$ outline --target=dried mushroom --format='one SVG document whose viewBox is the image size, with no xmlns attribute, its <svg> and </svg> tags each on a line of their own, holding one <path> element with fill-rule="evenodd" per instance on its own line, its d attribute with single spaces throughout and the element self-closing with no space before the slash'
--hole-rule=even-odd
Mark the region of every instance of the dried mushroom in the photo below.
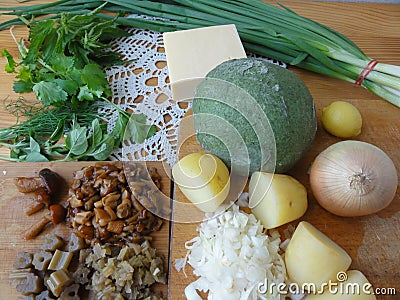
<svg viewBox="0 0 400 300">
<path fill-rule="evenodd" d="M 57 173 L 47 168 L 46 168 L 39 171 L 39 176 L 35 177 L 17 177 L 14 182 L 18 190 L 22 193 L 26 193 L 39 192 L 45 190 L 49 195 L 53 195 L 59 192 L 64 185 L 64 181 L 62 177 Z"/>
<path fill-rule="evenodd" d="M 161 177 L 155 168 L 150 168 L 148 172 L 145 167 L 139 165 L 131 171 L 133 175 L 128 177 L 137 181 L 126 182 L 125 169 L 121 164 L 113 164 L 109 163 L 85 167 L 78 171 L 74 172 L 73 180 L 69 188 L 68 209 L 69 225 L 76 230 L 77 235 L 93 246 L 97 243 L 124 244 L 128 242 L 141 242 L 149 238 L 150 233 L 155 230 L 159 230 L 162 225 L 162 220 L 146 209 L 140 202 L 154 201 L 148 197 L 155 197 L 152 186 L 161 187 Z M 145 177 L 149 173 L 154 180 L 154 185 Z M 133 193 L 130 187 L 134 187 L 135 191 Z"/>
</svg>

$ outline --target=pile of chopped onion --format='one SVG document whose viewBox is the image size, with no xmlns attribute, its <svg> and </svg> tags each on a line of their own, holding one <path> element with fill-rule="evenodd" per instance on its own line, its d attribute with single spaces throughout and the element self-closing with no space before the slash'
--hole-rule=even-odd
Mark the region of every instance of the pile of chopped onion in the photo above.
<svg viewBox="0 0 400 300">
<path fill-rule="evenodd" d="M 280 237 L 278 232 L 273 232 L 269 235 L 263 233 L 263 228 L 253 215 L 240 211 L 238 205 L 233 205 L 230 209 L 216 217 L 203 222 L 198 229 L 200 235 L 185 243 L 188 253 L 185 259 L 177 260 L 176 267 L 179 271 L 188 263 L 193 267 L 195 275 L 201 277 L 185 288 L 185 294 L 188 300 L 194 300 L 201 299 L 196 290 L 206 292 L 208 291 L 208 299 L 256 299 L 260 298 L 269 299 L 281 299 L 279 294 L 260 294 L 258 290 L 259 285 L 268 282 L 268 284 L 274 283 L 277 285 L 286 281 L 286 270 L 283 259 L 279 253 Z"/>
</svg>

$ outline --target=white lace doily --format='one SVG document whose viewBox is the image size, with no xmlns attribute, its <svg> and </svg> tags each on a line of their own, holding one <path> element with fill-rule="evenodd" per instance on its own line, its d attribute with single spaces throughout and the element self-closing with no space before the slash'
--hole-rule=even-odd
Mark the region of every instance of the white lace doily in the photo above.
<svg viewBox="0 0 400 300">
<path fill-rule="evenodd" d="M 124 59 L 132 62 L 125 65 L 112 67 L 106 70 L 112 92 L 113 102 L 122 109 L 134 113 L 144 113 L 147 117 L 148 123 L 157 126 L 157 133 L 141 144 L 126 142 L 122 148 L 117 149 L 112 153 L 110 160 L 165 161 L 171 166 L 175 164 L 177 157 L 178 129 L 181 120 L 191 106 L 190 102 L 174 103 L 169 87 L 168 71 L 163 43 L 162 33 L 133 28 L 127 30 L 133 35 L 117 39 L 112 44 L 112 49 L 122 54 Z M 115 126 L 115 122 L 118 114 L 116 110 L 105 106 L 99 109 L 99 114 L 105 117 L 109 124 L 110 132 Z M 284 67 L 286 67 L 285 63 L 269 60 Z"/>
</svg>

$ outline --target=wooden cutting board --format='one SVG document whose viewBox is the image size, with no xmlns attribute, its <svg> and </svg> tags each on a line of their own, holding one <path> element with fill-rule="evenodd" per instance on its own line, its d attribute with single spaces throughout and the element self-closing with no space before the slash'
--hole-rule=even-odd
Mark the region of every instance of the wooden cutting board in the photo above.
<svg viewBox="0 0 400 300">
<path fill-rule="evenodd" d="M 85 166 L 94 164 L 94 162 L 75 162 L 71 163 L 0 163 L 0 258 L 0 299 L 9 300 L 17 299 L 20 295 L 10 284 L 8 276 L 15 260 L 16 256 L 19 251 L 34 251 L 40 248 L 42 243 L 44 234 L 51 231 L 65 238 L 69 238 L 70 230 L 63 224 L 47 227 L 45 231 L 35 239 L 26 242 L 22 237 L 21 232 L 26 229 L 43 215 L 44 211 L 28 217 L 24 212 L 26 197 L 19 193 L 14 184 L 14 178 L 18 176 L 25 176 L 27 177 L 36 176 L 41 169 L 47 167 L 61 175 L 66 181 L 68 185 L 71 181 L 73 172 L 79 170 Z M 158 249 L 160 254 L 164 256 L 165 262 L 165 267 L 168 269 L 170 230 L 170 224 L 168 220 L 164 220 L 164 224 L 159 231 L 153 233 L 152 246 Z M 162 191 L 166 197 L 170 198 L 170 189 L 169 170 L 164 169 L 162 163 L 156 162 L 148 162 L 147 167 L 156 167 L 160 175 L 162 175 Z M 162 291 L 164 295 L 168 294 L 168 285 L 160 285 L 156 288 Z M 67 194 L 59 200 L 66 200 Z"/>
</svg>

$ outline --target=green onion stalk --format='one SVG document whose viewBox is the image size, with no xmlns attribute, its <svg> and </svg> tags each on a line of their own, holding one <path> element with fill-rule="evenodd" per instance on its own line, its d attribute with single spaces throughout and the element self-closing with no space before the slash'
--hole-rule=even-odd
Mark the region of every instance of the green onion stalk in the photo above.
<svg viewBox="0 0 400 300">
<path fill-rule="evenodd" d="M 118 14 L 117 23 L 123 25 L 163 32 L 227 24 L 235 24 L 245 48 L 250 52 L 318 73 L 361 85 L 396 106 L 400 107 L 400 67 L 383 63 L 377 63 L 369 57 L 352 41 L 342 34 L 328 27 L 317 22 L 299 15 L 283 5 L 274 6 L 259 0 L 166 0 L 162 1 L 130 0 L 61 0 L 52 3 L 8 8 L 0 8 L 3 14 L 17 17 L 0 24 L 0 30 L 16 24 L 24 24 L 24 20 L 36 17 L 50 18 L 58 16 L 63 12 L 69 12 L 75 14 L 87 13 L 103 5 L 103 13 L 99 15 L 103 18 L 108 19 L 114 18 Z M 133 17 L 128 14 L 134 14 L 147 17 Z"/>
</svg>

